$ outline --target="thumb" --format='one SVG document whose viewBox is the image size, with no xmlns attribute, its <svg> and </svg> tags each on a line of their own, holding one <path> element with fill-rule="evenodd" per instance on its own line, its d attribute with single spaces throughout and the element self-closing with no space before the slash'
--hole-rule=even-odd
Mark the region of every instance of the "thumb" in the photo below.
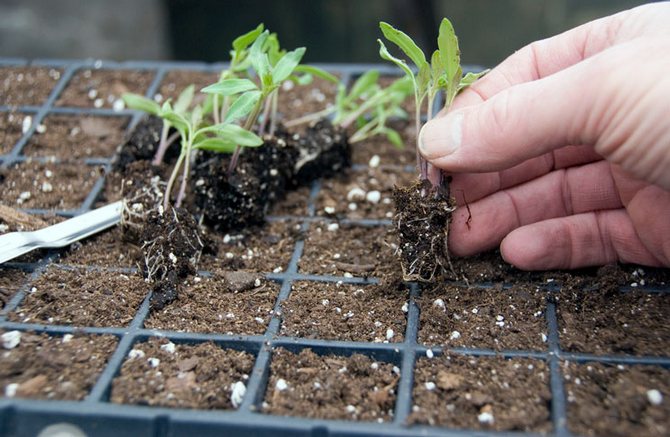
<svg viewBox="0 0 670 437">
<path fill-rule="evenodd" d="M 667 104 L 668 82 L 664 77 L 669 64 L 661 54 L 668 49 L 668 41 L 638 41 L 619 45 L 542 79 L 511 86 L 481 103 L 457 109 L 427 123 L 421 131 L 419 141 L 421 154 L 434 165 L 450 172 L 483 172 L 504 170 L 531 158 L 570 144 L 594 145 L 597 152 L 616 161 L 619 154 L 623 165 L 624 154 L 619 153 L 630 137 L 637 139 L 635 149 L 624 155 L 643 153 L 645 149 L 657 149 L 669 133 L 668 124 L 658 120 L 653 132 L 652 144 L 647 144 L 639 127 L 649 123 L 641 117 L 661 117 Z M 640 69 L 655 76 L 642 80 L 630 80 L 640 76 Z M 637 161 L 630 159 L 631 166 Z M 650 182 L 665 184 L 658 180 Z M 662 150 L 656 150 L 663 156 Z"/>
</svg>

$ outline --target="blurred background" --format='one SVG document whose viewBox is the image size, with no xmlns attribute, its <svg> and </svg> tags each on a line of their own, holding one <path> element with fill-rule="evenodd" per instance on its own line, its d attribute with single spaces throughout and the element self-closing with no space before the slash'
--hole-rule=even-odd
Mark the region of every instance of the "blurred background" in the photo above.
<svg viewBox="0 0 670 437">
<path fill-rule="evenodd" d="M 307 62 L 380 62 L 376 40 L 379 36 L 378 25 L 379 20 L 388 21 L 412 36 L 426 50 L 433 50 L 439 20 L 445 15 L 451 19 L 459 36 L 464 64 L 495 65 L 513 51 L 534 40 L 552 35 L 599 17 L 648 2 L 629 0 L 238 0 L 0 0 L 0 57 L 41 58 L 91 58 L 117 60 L 174 60 L 227 61 L 232 38 L 264 22 L 271 31 L 277 32 L 283 47 L 291 49 L 298 46 L 307 46 Z"/>
</svg>

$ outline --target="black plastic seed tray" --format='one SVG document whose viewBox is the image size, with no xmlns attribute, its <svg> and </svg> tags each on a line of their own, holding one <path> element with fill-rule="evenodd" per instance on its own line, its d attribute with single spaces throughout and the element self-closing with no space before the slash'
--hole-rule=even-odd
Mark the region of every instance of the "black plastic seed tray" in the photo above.
<svg viewBox="0 0 670 437">
<path fill-rule="evenodd" d="M 6 331 L 13 330 L 43 332 L 56 336 L 77 332 L 114 335 L 120 341 L 89 394 L 81 402 L 32 400 L 0 397 L 0 434 L 21 436 L 54 435 L 61 431 L 76 435 L 101 436 L 243 435 L 366 436 L 394 435 L 403 436 L 426 435 L 498 435 L 503 433 L 406 425 L 413 406 L 412 396 L 415 364 L 419 357 L 426 356 L 428 348 L 418 343 L 419 309 L 415 301 L 420 292 L 418 284 L 408 284 L 408 310 L 404 341 L 399 343 L 376 343 L 318 340 L 280 336 L 280 303 L 288 298 L 294 281 L 337 282 L 348 284 L 368 284 L 378 282 L 373 278 L 308 275 L 298 273 L 298 263 L 303 253 L 304 241 L 298 240 L 288 268 L 282 273 L 267 273 L 267 278 L 281 285 L 272 319 L 263 335 L 249 336 L 162 331 L 144 328 L 144 320 L 148 316 L 149 300 L 148 295 L 129 325 L 121 328 L 99 328 L 87 326 L 69 326 L 11 322 L 6 315 L 17 308 L 30 289 L 31 285 L 59 255 L 51 251 L 35 263 L 9 263 L 0 268 L 1 275 L 7 267 L 29 271 L 28 279 L 0 313 L 0 328 Z M 400 373 L 392 422 L 372 423 L 273 416 L 259 412 L 268 382 L 273 349 L 280 346 L 293 351 L 310 348 L 319 354 L 350 355 L 358 352 L 398 366 Z M 175 343 L 196 343 L 210 340 L 226 348 L 247 351 L 255 356 L 255 364 L 247 382 L 246 394 L 239 408 L 229 411 L 190 410 L 114 404 L 109 401 L 111 383 L 135 342 L 162 335 Z M 46 60 L 30 62 L 18 59 L 0 59 L 0 66 L 42 66 L 62 69 L 63 73 L 45 102 L 38 106 L 0 107 L 0 114 L 11 111 L 31 115 L 34 121 L 7 154 L 0 157 L 0 162 L 4 167 L 27 159 L 20 153 L 46 115 L 59 114 L 96 115 L 106 117 L 133 116 L 129 129 L 138 121 L 141 115 L 130 110 L 92 109 L 54 106 L 55 102 L 76 72 L 83 68 L 138 69 L 153 72 L 154 77 L 145 95 L 153 97 L 167 71 L 176 69 L 218 72 L 224 64 L 141 62 L 114 63 L 89 60 L 78 62 Z M 566 426 L 567 402 L 561 363 L 565 360 L 578 363 L 593 362 L 616 364 L 637 364 L 670 367 L 670 356 L 605 355 L 592 353 L 571 353 L 560 350 L 556 305 L 552 297 L 559 285 L 552 284 L 546 287 L 546 305 L 545 310 L 547 339 L 544 350 L 539 351 L 456 348 L 447 352 L 469 356 L 502 356 L 508 358 L 528 358 L 546 362 L 550 377 L 552 436 L 571 436 Z M 335 65 L 323 66 L 342 74 L 345 81 L 350 81 L 371 67 L 395 75 L 398 71 L 387 65 Z M 105 175 L 101 175 L 78 208 L 55 212 L 63 216 L 74 216 L 90 210 L 103 187 Z M 311 188 L 307 217 L 289 217 L 299 221 L 304 232 L 316 221 L 315 204 L 322 183 L 316 181 Z M 390 226 L 390 220 L 348 220 L 356 224 L 374 227 Z M 110 167 L 112 158 L 87 160 L 85 165 Z M 438 346 L 430 350 L 436 357 L 445 352 Z M 658 287 L 647 292 L 668 293 L 670 289 Z M 26 210 L 35 214 L 46 214 L 54 211 Z M 269 220 L 280 220 L 288 217 L 269 217 Z M 474 287 L 489 287 L 482 283 Z"/>
</svg>

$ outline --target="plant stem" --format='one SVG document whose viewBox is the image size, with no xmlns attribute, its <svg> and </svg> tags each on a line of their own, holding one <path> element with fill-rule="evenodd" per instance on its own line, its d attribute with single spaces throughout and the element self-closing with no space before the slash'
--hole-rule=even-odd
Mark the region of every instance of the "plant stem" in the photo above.
<svg viewBox="0 0 670 437">
<path fill-rule="evenodd" d="M 272 106 L 270 118 L 270 130 L 269 132 L 270 136 L 274 136 L 276 131 L 277 125 L 278 100 L 278 90 L 276 90 L 272 97 Z"/>
<path fill-rule="evenodd" d="M 169 137 L 165 140 L 164 142 L 162 138 L 153 160 L 152 161 L 152 165 L 158 166 L 163 162 L 164 156 L 166 152 L 169 147 L 179 136 L 179 132 L 175 132 Z M 166 132 L 170 129 L 165 129 L 167 125 L 164 125 L 164 132 Z"/>
<path fill-rule="evenodd" d="M 284 125 L 287 127 L 292 127 L 296 126 L 323 118 L 335 112 L 336 108 L 333 106 L 323 110 L 310 114 L 285 122 Z"/>
<path fill-rule="evenodd" d="M 263 94 L 254 107 L 250 116 L 246 120 L 244 127 L 247 130 L 251 130 L 257 119 L 259 115 L 267 96 Z M 231 159 L 228 170 L 228 177 L 232 176 L 232 173 L 236 167 L 241 151 L 241 147 L 237 145 Z"/>
<path fill-rule="evenodd" d="M 163 209 L 166 210 L 169 205 L 171 192 L 176 178 L 182 163 L 184 160 L 186 151 L 183 147 L 182 150 L 173 170 L 169 180 L 165 191 L 163 205 Z"/>
<path fill-rule="evenodd" d="M 187 182 L 190 170 L 191 154 L 192 156 L 191 145 L 189 140 L 188 150 L 186 154 L 184 169 L 180 189 L 177 196 L 175 203 L 175 207 L 180 207 L 185 196 L 186 189 L 187 185 Z"/>
<path fill-rule="evenodd" d="M 265 101 L 263 110 L 263 114 L 261 122 L 259 128 L 259 136 L 263 136 L 268 123 L 268 118 L 270 117 L 272 96 L 274 95 L 274 91 Z"/>
<path fill-rule="evenodd" d="M 219 113 L 219 96 L 215 94 L 213 100 L 213 113 L 214 123 L 218 125 L 221 121 Z"/>
</svg>

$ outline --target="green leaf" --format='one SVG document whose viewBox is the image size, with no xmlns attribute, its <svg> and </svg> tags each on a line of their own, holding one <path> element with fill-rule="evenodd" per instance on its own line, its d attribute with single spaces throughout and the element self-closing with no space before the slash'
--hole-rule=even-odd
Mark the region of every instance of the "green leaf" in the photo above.
<svg viewBox="0 0 670 437">
<path fill-rule="evenodd" d="M 203 115 L 202 114 L 202 107 L 199 105 L 194 108 L 192 113 L 191 114 L 191 126 L 195 129 L 201 123 Z"/>
<path fill-rule="evenodd" d="M 262 78 L 268 74 L 270 66 L 267 55 L 264 51 L 264 47 L 269 35 L 269 31 L 266 30 L 260 34 L 251 46 L 249 50 L 249 59 L 258 76 Z"/>
<path fill-rule="evenodd" d="M 352 101 L 356 99 L 360 96 L 365 93 L 376 84 L 379 78 L 380 73 L 376 70 L 369 70 L 357 79 L 354 83 L 349 94 L 348 98 Z"/>
<path fill-rule="evenodd" d="M 477 80 L 486 74 L 490 71 L 490 69 L 486 69 L 486 70 L 476 73 L 468 72 L 461 80 L 459 84 L 459 90 L 460 90 L 471 85 Z"/>
<path fill-rule="evenodd" d="M 256 40 L 259 35 L 263 32 L 265 24 L 261 23 L 254 29 L 238 37 L 233 41 L 232 45 L 234 50 L 238 53 L 245 49 Z"/>
<path fill-rule="evenodd" d="M 298 65 L 294 70 L 294 72 L 299 73 L 303 73 L 310 74 L 316 77 L 329 81 L 333 83 L 339 83 L 339 78 L 336 76 L 320 68 L 314 66 L 308 65 Z"/>
<path fill-rule="evenodd" d="M 419 70 L 428 63 L 423 52 L 408 35 L 385 22 L 380 22 L 380 28 L 385 37 L 390 41 L 396 44 L 412 61 Z"/>
<path fill-rule="evenodd" d="M 391 128 L 387 127 L 383 129 L 388 139 L 395 147 L 400 149 L 404 149 L 404 143 L 399 133 L 395 130 Z"/>
<path fill-rule="evenodd" d="M 257 90 L 246 92 L 239 96 L 231 105 L 225 117 L 224 123 L 232 123 L 248 115 L 261 97 L 261 92 Z"/>
<path fill-rule="evenodd" d="M 226 124 L 225 123 L 217 125 L 211 127 L 218 135 L 226 140 L 241 146 L 248 147 L 256 147 L 262 145 L 264 141 L 254 133 L 234 124 Z"/>
<path fill-rule="evenodd" d="M 311 84 L 313 81 L 313 77 L 311 74 L 305 73 L 307 74 L 297 75 L 292 75 L 288 78 L 295 83 L 296 83 L 301 86 L 305 86 Z"/>
<path fill-rule="evenodd" d="M 187 111 L 192 102 L 194 95 L 194 85 L 190 85 L 184 89 L 180 94 L 175 103 L 174 107 L 174 111 L 178 113 L 182 114 Z"/>
<path fill-rule="evenodd" d="M 451 23 L 447 18 L 443 18 L 439 28 L 438 45 L 442 66 L 446 72 L 448 80 L 456 82 L 460 81 L 460 77 L 456 78 L 457 73 L 460 66 L 460 54 L 458 42 L 454 29 Z"/>
<path fill-rule="evenodd" d="M 266 42 L 264 49 L 268 56 L 269 61 L 272 66 L 276 65 L 280 58 L 284 55 L 286 51 L 281 49 L 276 33 L 271 33 Z"/>
<path fill-rule="evenodd" d="M 237 146 L 234 142 L 231 142 L 226 139 L 215 137 L 212 137 L 199 141 L 192 146 L 196 149 L 207 150 L 222 153 L 233 153 Z"/>
<path fill-rule="evenodd" d="M 186 119 L 182 115 L 175 112 L 171 110 L 167 111 L 161 111 L 161 117 L 165 120 L 172 124 L 175 128 L 181 132 L 190 132 L 191 126 Z"/>
<path fill-rule="evenodd" d="M 277 85 L 281 84 L 293 71 L 300 62 L 306 50 L 303 46 L 287 53 L 279 59 L 272 72 L 272 79 L 274 84 Z"/>
<path fill-rule="evenodd" d="M 248 79 L 225 79 L 221 81 L 203 88 L 201 91 L 205 93 L 217 94 L 219 95 L 228 96 L 248 91 L 257 89 L 257 85 L 252 81 Z"/>
<path fill-rule="evenodd" d="M 404 60 L 399 59 L 392 56 L 382 41 L 379 38 L 378 41 L 380 45 L 380 49 L 379 54 L 382 59 L 392 62 L 399 67 L 410 77 L 414 78 L 414 75 L 412 71 Z"/>
<path fill-rule="evenodd" d="M 152 100 L 137 94 L 129 93 L 123 93 L 122 98 L 125 103 L 129 108 L 139 110 L 151 114 L 156 115 L 160 115 L 161 109 L 159 104 Z"/>
</svg>

